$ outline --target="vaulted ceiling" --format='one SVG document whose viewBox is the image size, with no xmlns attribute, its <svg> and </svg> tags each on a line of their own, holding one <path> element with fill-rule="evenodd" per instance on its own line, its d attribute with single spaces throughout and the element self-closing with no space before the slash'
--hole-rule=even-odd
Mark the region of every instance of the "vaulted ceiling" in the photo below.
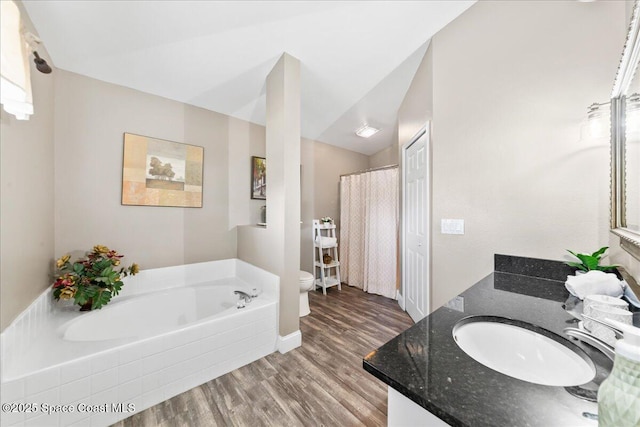
<svg viewBox="0 0 640 427">
<path fill-rule="evenodd" d="M 432 36 L 475 2 L 470 1 L 51 1 L 22 1 L 56 67 L 91 77 L 204 108 L 260 124 L 265 123 L 265 78 L 283 51 L 301 60 L 302 136 L 370 155 L 391 144 L 398 109 Z M 353 131 L 365 122 L 382 130 L 369 139 L 358 138 Z"/>
</svg>

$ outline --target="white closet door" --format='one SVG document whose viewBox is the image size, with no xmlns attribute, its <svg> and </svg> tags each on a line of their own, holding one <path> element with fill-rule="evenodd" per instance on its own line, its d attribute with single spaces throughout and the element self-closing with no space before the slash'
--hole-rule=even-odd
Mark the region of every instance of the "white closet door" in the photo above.
<svg viewBox="0 0 640 427">
<path fill-rule="evenodd" d="M 404 150 L 404 161 L 403 165 L 404 181 L 403 206 L 404 225 L 403 294 L 406 310 L 415 322 L 427 316 L 429 309 L 429 209 L 429 176 L 428 172 L 429 164 L 429 133 L 427 127 L 424 133 L 420 136 Z"/>
</svg>

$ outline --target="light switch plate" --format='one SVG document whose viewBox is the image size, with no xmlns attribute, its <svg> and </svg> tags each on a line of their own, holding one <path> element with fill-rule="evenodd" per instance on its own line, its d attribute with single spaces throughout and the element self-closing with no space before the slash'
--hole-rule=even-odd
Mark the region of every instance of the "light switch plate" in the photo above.
<svg viewBox="0 0 640 427">
<path fill-rule="evenodd" d="M 441 234 L 451 234 L 464 235 L 464 219 L 441 219 Z"/>
</svg>

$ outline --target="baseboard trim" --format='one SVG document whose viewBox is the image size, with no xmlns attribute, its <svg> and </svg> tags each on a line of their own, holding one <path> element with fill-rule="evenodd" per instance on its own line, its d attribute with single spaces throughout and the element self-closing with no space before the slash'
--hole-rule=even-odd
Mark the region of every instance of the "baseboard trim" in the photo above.
<svg viewBox="0 0 640 427">
<path fill-rule="evenodd" d="M 286 353 L 296 348 L 301 346 L 302 342 L 302 336 L 300 330 L 294 332 L 283 337 L 279 334 L 277 342 L 277 350 L 282 354 Z"/>
<path fill-rule="evenodd" d="M 396 297 L 398 303 L 402 310 L 406 311 L 405 305 L 405 301 L 403 296 L 400 292 L 398 289 Z"/>
</svg>

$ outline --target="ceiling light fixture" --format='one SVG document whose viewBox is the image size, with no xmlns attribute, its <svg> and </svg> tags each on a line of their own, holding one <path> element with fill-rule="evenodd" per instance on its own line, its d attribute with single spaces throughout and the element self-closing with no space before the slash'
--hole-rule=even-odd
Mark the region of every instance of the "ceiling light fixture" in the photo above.
<svg viewBox="0 0 640 427">
<path fill-rule="evenodd" d="M 368 138 L 372 136 L 380 130 L 369 126 L 370 125 L 364 124 L 364 125 L 355 131 L 356 135 L 357 135 L 364 138 Z"/>
</svg>

